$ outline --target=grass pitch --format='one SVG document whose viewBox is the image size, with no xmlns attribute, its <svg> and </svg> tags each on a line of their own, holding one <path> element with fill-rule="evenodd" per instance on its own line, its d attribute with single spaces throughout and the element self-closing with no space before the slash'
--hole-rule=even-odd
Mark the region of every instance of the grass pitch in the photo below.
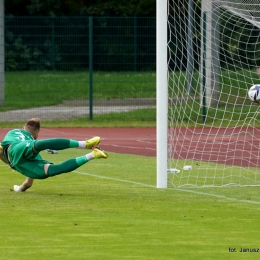
<svg viewBox="0 0 260 260">
<path fill-rule="evenodd" d="M 21 174 L 12 172 L 5 164 L 0 163 L 0 194 L 1 198 L 0 223 L 0 259 L 38 259 L 114 259 L 236 259 L 256 259 L 260 257 L 260 253 L 246 252 L 240 253 L 240 248 L 260 248 L 259 225 L 260 203 L 259 188 L 254 187 L 246 188 L 184 189 L 156 189 L 156 158 L 148 157 L 110 153 L 108 160 L 97 160 L 89 162 L 74 172 L 35 182 L 32 188 L 24 193 L 16 193 L 10 190 L 14 184 L 19 184 L 25 179 Z M 69 158 L 82 155 L 82 150 L 70 149 L 51 156 L 43 152 L 43 157 L 57 163 Z M 231 252 L 235 248 L 237 252 Z"/>
</svg>

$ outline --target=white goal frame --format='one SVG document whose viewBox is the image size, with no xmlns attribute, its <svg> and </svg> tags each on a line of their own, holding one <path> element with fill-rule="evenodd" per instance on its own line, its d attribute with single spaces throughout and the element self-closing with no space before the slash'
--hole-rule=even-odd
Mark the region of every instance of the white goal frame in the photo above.
<svg viewBox="0 0 260 260">
<path fill-rule="evenodd" d="M 220 61 L 220 49 L 219 42 L 220 44 L 219 26 L 221 26 L 221 38 L 224 34 L 222 33 L 223 25 L 223 20 L 222 15 L 224 6 L 224 11 L 229 13 L 234 14 L 240 18 L 249 22 L 260 29 L 260 11 L 257 0 L 248 0 L 248 4 L 243 5 L 244 1 L 228 0 L 201 0 L 201 9 L 200 28 L 201 36 L 200 49 L 201 53 L 197 52 L 196 54 L 200 55 L 200 61 L 199 71 L 196 76 L 199 75 L 200 79 L 196 83 L 200 84 L 200 95 L 197 95 L 199 101 L 196 103 L 197 107 L 200 105 L 203 111 L 202 118 L 202 122 L 198 124 L 194 122 L 201 127 L 207 127 L 206 116 L 206 111 L 218 106 L 218 102 L 222 101 L 223 95 L 221 93 L 223 86 L 222 69 L 220 62 L 223 64 L 223 59 Z M 169 135 L 172 134 L 170 126 L 172 122 L 168 122 L 168 111 L 169 101 L 172 102 L 170 97 L 168 97 L 168 91 L 171 91 L 169 82 L 174 81 L 172 74 L 168 69 L 171 65 L 169 60 L 170 52 L 169 47 L 172 35 L 169 21 L 172 11 L 169 10 L 174 0 L 157 0 L 156 4 L 157 9 L 156 16 L 156 90 L 157 105 L 156 112 L 157 112 L 156 121 L 157 125 L 156 130 L 157 145 L 156 143 L 157 152 L 157 156 L 156 160 L 157 164 L 156 170 L 157 178 L 157 188 L 167 188 L 168 182 L 169 172 L 175 173 L 170 164 L 171 157 L 168 153 L 167 149 L 170 144 L 168 143 Z M 249 131 L 250 137 L 255 138 L 255 131 L 260 131 L 260 129 L 255 130 L 254 125 L 255 119 L 259 124 L 260 120 L 256 119 L 257 114 L 259 114 L 260 107 L 255 109 L 251 109 L 252 105 L 249 101 L 245 101 L 247 96 L 243 94 L 250 85 L 250 80 L 240 80 L 238 83 L 239 87 L 243 85 L 242 92 L 239 91 L 241 104 L 251 108 L 248 110 L 251 114 L 245 120 L 250 120 L 249 125 L 244 125 L 242 126 L 251 127 L 252 133 Z M 247 182 L 240 182 L 240 178 L 244 178 L 243 174 L 237 174 L 232 172 L 230 183 L 221 185 L 214 182 L 208 185 L 205 181 L 204 187 L 228 186 L 232 184 L 240 186 L 256 186 L 253 184 L 243 184 Z M 178 26 L 182 29 L 182 34 L 180 34 L 182 46 L 186 44 L 185 37 L 187 41 L 187 53 L 192 53 L 192 43 L 190 37 L 192 37 L 192 25 L 188 24 L 187 35 L 185 35 L 185 31 L 182 26 Z M 186 70 L 187 75 L 186 80 L 189 84 L 190 78 L 193 72 L 193 68 L 188 66 L 193 62 L 193 57 L 187 54 L 186 58 L 188 59 Z M 192 93 L 193 89 L 188 84 L 184 99 L 189 98 L 189 97 L 193 98 Z M 250 149 L 256 145 L 248 138 L 243 140 L 243 144 L 250 144 Z M 257 72 L 259 76 L 259 82 L 256 83 L 260 85 L 260 68 L 259 63 L 255 63 Z M 254 156 L 259 158 L 258 162 L 260 162 L 260 152 L 255 155 L 253 150 L 249 150 L 250 155 Z M 185 1 L 185 5 L 189 3 L 188 9 L 192 8 L 190 4 L 194 2 L 194 0 Z M 251 174 L 251 171 L 250 167 L 254 167 L 249 163 L 246 170 Z M 240 123 L 234 119 L 235 127 L 240 127 Z M 239 178 L 239 183 L 233 182 L 233 178 Z M 252 176 L 259 176 L 258 173 L 252 171 Z M 236 142 L 240 141 L 234 132 L 234 136 Z M 198 146 L 196 146 L 192 151 L 196 154 Z M 182 92 L 174 96 L 178 98 L 182 95 L 183 89 Z M 260 179 L 257 178 L 257 186 L 260 186 Z M 240 111 L 232 111 L 232 113 L 242 114 Z M 231 87 L 236 85 L 231 82 L 232 76 L 230 76 Z M 231 93 L 236 100 L 238 96 Z M 247 147 L 243 147 L 243 151 L 247 151 Z M 231 139 L 227 142 L 234 143 Z M 229 158 L 227 160 L 221 164 L 226 165 L 226 162 Z M 230 104 L 235 103 L 231 99 Z M 223 51 L 223 47 L 221 44 L 221 51 Z M 252 79 L 251 75 L 246 77 Z M 215 179 L 216 174 L 212 173 Z M 221 20 L 222 24 L 219 24 L 219 20 Z M 258 56 L 260 52 L 258 46 Z M 183 101 L 183 96 L 179 99 Z M 251 111 L 255 111 L 253 116 Z M 190 13 L 190 9 L 188 11 L 188 16 Z M 251 56 L 245 56 L 246 59 Z M 178 158 L 187 158 L 181 156 Z M 227 170 L 226 166 L 223 172 Z M 198 175 L 194 173 L 193 177 Z M 228 179 L 229 175 L 224 177 Z M 198 187 L 196 182 L 194 186 Z M 183 167 L 180 165 L 176 164 L 179 167 Z M 240 57 L 244 57 L 242 53 Z M 182 83 L 182 87 L 186 84 Z M 225 83 L 225 87 L 229 84 Z M 227 109 L 227 113 L 231 113 Z M 224 134 L 222 138 L 226 138 Z M 247 156 L 245 160 L 251 160 L 247 158 Z M 179 178 L 181 174 L 176 176 Z M 226 71 L 229 70 L 226 66 Z M 221 83 L 221 88 L 218 88 Z M 229 153 L 232 149 L 232 146 L 229 151 Z M 188 173 L 187 178 L 190 178 Z M 248 134 L 247 130 L 244 131 Z M 191 184 L 187 183 L 186 186 Z M 167 34 L 169 31 L 169 37 Z M 222 126 L 222 120 L 220 126 Z M 226 55 L 222 53 L 221 55 Z M 258 57 L 257 55 L 253 57 Z M 227 66 L 229 66 L 227 61 Z M 199 143 L 199 141 L 194 141 Z M 241 172 L 243 167 L 241 167 Z"/>
<path fill-rule="evenodd" d="M 156 130 L 157 168 L 157 188 L 167 188 L 167 142 L 168 104 L 168 78 L 167 55 L 167 22 L 168 18 L 167 9 L 167 0 L 157 0 L 156 3 L 157 7 L 156 18 L 156 97 L 156 114 L 157 112 L 156 121 Z"/>
</svg>

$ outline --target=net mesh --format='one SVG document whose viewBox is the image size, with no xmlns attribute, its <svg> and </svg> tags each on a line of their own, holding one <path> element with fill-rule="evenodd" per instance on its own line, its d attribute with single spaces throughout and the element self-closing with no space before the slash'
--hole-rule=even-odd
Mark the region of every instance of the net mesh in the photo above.
<svg viewBox="0 0 260 260">
<path fill-rule="evenodd" d="M 168 64 L 168 127 L 168 182 L 176 187 L 186 186 L 201 187 L 209 187 L 237 185 L 260 185 L 260 173 L 259 146 L 260 136 L 259 105 L 251 102 L 247 94 L 249 88 L 255 84 L 260 84 L 260 2 L 255 0 L 239 1 L 235 0 L 227 1 L 214 1 L 190 1 L 192 5 L 182 5 L 180 1 L 169 1 L 168 27 L 169 31 L 168 51 L 169 55 Z M 185 171 L 183 166 L 191 166 Z"/>
</svg>

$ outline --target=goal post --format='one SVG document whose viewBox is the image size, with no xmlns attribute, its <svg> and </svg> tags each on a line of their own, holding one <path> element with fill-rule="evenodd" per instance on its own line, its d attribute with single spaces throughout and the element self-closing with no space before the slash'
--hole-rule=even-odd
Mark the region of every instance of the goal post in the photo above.
<svg viewBox="0 0 260 260">
<path fill-rule="evenodd" d="M 157 126 L 156 133 L 157 165 L 157 188 L 167 188 L 167 119 L 168 101 L 167 103 L 168 95 L 168 82 L 167 53 L 167 9 L 167 0 L 157 0 L 156 5 L 157 10 L 156 19 L 156 84 L 156 94 L 157 98 L 156 107 L 156 122 Z"/>
<path fill-rule="evenodd" d="M 157 1 L 157 187 L 161 188 L 166 186 L 183 187 L 260 186 L 260 120 L 259 115 L 260 105 L 251 102 L 246 94 L 252 85 L 260 84 L 260 6 L 258 0 L 191 0 L 187 1 L 178 0 L 174 1 Z M 162 153 L 167 146 L 167 163 Z M 167 6 L 167 11 L 162 12 L 163 4 Z M 162 34 L 166 27 L 168 35 Z M 163 42 L 167 36 L 167 47 Z M 167 61 L 165 61 L 165 52 L 167 52 Z M 166 83 L 167 93 L 164 93 Z M 164 122 L 166 115 L 168 123 Z M 164 143 L 167 135 L 167 144 Z M 167 17 L 167 22 L 162 22 Z"/>
</svg>

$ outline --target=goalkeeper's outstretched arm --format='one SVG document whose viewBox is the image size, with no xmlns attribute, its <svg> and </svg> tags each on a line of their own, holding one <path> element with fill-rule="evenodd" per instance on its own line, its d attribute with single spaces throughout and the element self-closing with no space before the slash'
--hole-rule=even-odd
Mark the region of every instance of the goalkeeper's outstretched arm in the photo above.
<svg viewBox="0 0 260 260">
<path fill-rule="evenodd" d="M 34 181 L 34 179 L 27 177 L 23 184 L 19 186 L 18 185 L 14 185 L 14 190 L 17 192 L 22 192 L 26 190 L 31 187 Z M 3 152 L 3 148 L 0 142 L 0 158 L 4 163 L 8 164 L 8 163 L 5 158 Z"/>
<path fill-rule="evenodd" d="M 0 143 L 0 158 L 3 162 L 7 164 L 8 163 L 4 157 L 3 150 L 3 148 Z"/>
</svg>

